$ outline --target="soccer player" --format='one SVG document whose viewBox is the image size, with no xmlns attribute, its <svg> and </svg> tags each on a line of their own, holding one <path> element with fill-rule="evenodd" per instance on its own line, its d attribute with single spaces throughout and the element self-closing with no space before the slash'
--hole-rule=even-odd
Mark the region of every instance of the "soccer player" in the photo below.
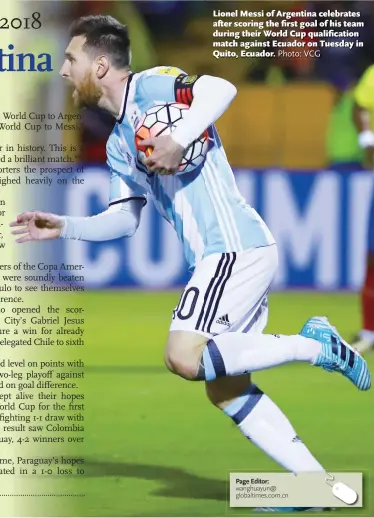
<svg viewBox="0 0 374 518">
<path fill-rule="evenodd" d="M 148 198 L 152 199 L 161 215 L 173 226 L 183 246 L 185 255 L 193 274 L 174 311 L 165 351 L 165 364 L 171 372 L 188 380 L 204 381 L 209 400 L 234 421 L 243 434 L 289 472 L 325 471 L 299 437 L 288 419 L 272 400 L 250 381 L 250 373 L 297 361 L 306 363 L 343 374 L 361 391 L 371 387 L 371 378 L 365 360 L 346 343 L 325 317 L 314 317 L 307 321 L 299 334 L 288 336 L 263 334 L 268 314 L 267 295 L 277 269 L 277 247 L 270 232 L 256 211 L 247 205 L 239 193 L 214 123 L 228 107 L 236 94 L 236 88 L 224 79 L 210 76 L 188 76 L 178 68 L 159 67 L 132 74 L 130 67 L 130 45 L 126 27 L 108 16 L 89 16 L 76 21 L 71 30 L 71 38 L 60 73 L 74 88 L 73 98 L 81 105 L 97 105 L 113 114 L 117 121 L 107 144 L 108 165 L 111 173 L 109 209 L 93 217 L 73 217 L 37 212 L 22 213 L 11 225 L 18 228 L 12 233 L 20 235 L 17 242 L 58 238 L 100 241 L 132 236 L 138 227 L 142 210 Z M 153 152 L 142 165 L 138 162 L 133 133 L 138 120 L 156 101 L 190 103 L 190 110 L 171 135 L 154 138 L 142 143 L 153 147 Z M 174 175 L 187 147 L 208 128 L 210 137 L 210 147 L 205 160 L 198 170 L 184 175 Z"/>
<path fill-rule="evenodd" d="M 366 166 L 372 170 L 374 167 L 374 64 L 365 71 L 356 88 L 354 94 L 355 98 L 354 115 L 354 119 L 358 132 L 359 145 L 366 151 Z M 362 324 L 363 328 L 360 332 L 357 340 L 353 345 L 361 353 L 374 349 L 374 192 L 373 194 L 371 207 L 369 211 L 368 246 L 366 262 L 366 273 L 364 285 L 362 290 L 361 299 L 363 320 Z"/>
</svg>

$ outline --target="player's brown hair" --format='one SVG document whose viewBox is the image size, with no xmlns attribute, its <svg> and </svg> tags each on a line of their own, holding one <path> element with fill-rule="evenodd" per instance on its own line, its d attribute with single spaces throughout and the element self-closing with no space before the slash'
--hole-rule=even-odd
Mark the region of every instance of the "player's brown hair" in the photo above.
<svg viewBox="0 0 374 518">
<path fill-rule="evenodd" d="M 129 67 L 131 59 L 130 42 L 127 27 L 111 16 L 105 15 L 91 15 L 81 17 L 74 22 L 70 29 L 70 36 L 73 37 L 82 35 L 86 37 L 86 41 L 83 46 L 84 50 L 90 51 L 95 53 L 102 52 L 107 54 L 113 66 L 119 69 Z"/>
</svg>

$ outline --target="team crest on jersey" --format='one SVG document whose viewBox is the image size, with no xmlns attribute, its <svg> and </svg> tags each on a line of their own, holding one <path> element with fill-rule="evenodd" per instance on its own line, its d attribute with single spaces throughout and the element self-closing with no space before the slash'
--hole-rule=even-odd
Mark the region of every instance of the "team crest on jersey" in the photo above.
<svg viewBox="0 0 374 518">
<path fill-rule="evenodd" d="M 178 68 L 174 67 L 161 67 L 157 72 L 157 74 L 173 76 L 177 77 L 180 73 L 180 71 Z"/>
</svg>

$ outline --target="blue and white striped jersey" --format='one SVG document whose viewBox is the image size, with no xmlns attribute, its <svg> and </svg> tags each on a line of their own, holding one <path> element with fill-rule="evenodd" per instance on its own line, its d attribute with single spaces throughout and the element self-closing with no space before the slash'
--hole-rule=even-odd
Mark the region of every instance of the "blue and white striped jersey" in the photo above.
<svg viewBox="0 0 374 518">
<path fill-rule="evenodd" d="M 179 69 L 172 67 L 157 67 L 138 73 L 132 74 L 126 84 L 120 115 L 107 143 L 107 162 L 111 171 L 110 205 L 133 197 L 152 198 L 157 210 L 174 228 L 184 248 L 185 256 L 191 270 L 203 258 L 214 253 L 235 252 L 274 244 L 274 239 L 266 225 L 256 211 L 248 205 L 238 191 L 233 174 L 215 126 L 209 127 L 210 144 L 206 159 L 194 172 L 181 175 L 164 176 L 156 174 L 147 174 L 144 166 L 137 159 L 134 136 L 136 126 L 144 112 L 156 103 L 177 101 L 186 103 L 192 100 L 192 89 L 190 81 L 180 81 L 186 75 Z"/>
</svg>

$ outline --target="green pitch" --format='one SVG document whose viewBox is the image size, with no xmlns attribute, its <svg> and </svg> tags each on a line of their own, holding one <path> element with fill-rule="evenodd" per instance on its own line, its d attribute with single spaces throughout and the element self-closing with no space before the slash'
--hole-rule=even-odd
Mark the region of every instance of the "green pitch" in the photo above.
<svg viewBox="0 0 374 518">
<path fill-rule="evenodd" d="M 173 309 L 180 293 L 115 293 L 88 293 L 74 299 L 75 303 L 86 308 L 86 345 L 82 356 L 86 364 L 86 440 L 77 453 L 86 458 L 86 476 L 65 479 L 68 489 L 87 495 L 76 499 L 69 513 L 78 516 L 203 516 L 250 515 L 251 509 L 236 511 L 229 508 L 227 501 L 227 479 L 230 471 L 280 471 L 279 467 L 241 436 L 229 419 L 209 404 L 205 396 L 203 384 L 184 381 L 170 374 L 163 365 L 163 350 Z M 253 379 L 287 414 L 299 435 L 324 466 L 331 471 L 362 471 L 365 475 L 365 509 L 332 512 L 326 516 L 374 516 L 374 431 L 373 390 L 362 394 L 345 378 L 305 365 L 293 364 L 254 375 Z M 296 334 L 306 319 L 313 315 L 327 315 L 347 339 L 358 329 L 360 321 L 357 296 L 342 294 L 273 294 L 270 298 L 270 319 L 267 331 L 274 333 Z M 49 512 L 56 514 L 62 512 L 63 504 L 55 501 Z M 368 359 L 374 372 L 373 356 Z"/>
</svg>

